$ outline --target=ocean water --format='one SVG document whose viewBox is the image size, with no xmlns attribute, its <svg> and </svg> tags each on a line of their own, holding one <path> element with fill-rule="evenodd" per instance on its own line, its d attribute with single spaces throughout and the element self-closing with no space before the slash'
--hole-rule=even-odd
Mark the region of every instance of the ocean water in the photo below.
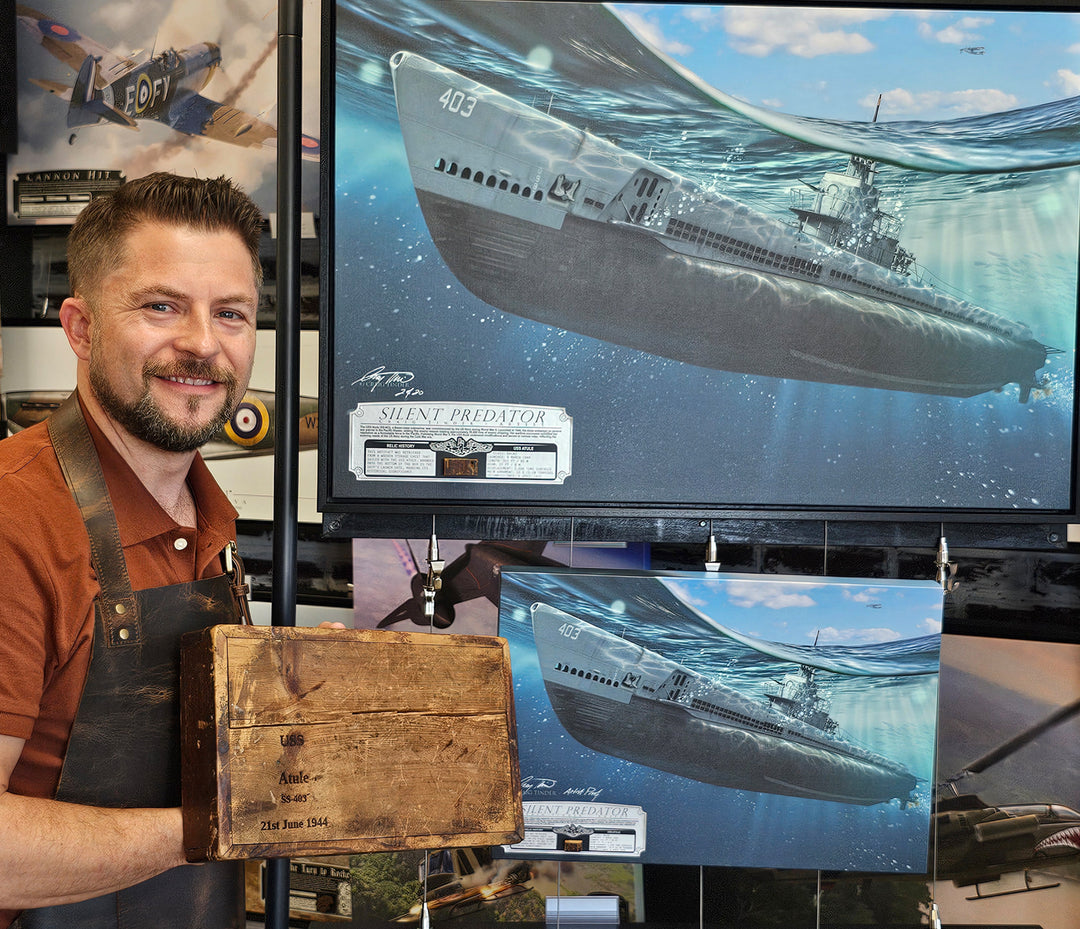
<svg viewBox="0 0 1080 929">
<path fill-rule="evenodd" d="M 337 4 L 334 212 L 335 394 L 340 410 L 379 398 L 355 382 L 375 366 L 413 372 L 424 399 L 532 403 L 564 407 L 574 418 L 574 476 L 566 486 L 529 488 L 528 498 L 540 501 L 647 501 L 706 507 L 713 504 L 1047 511 L 1068 507 L 1071 490 L 1080 177 L 1080 107 L 1076 98 L 1025 110 L 945 123 L 841 123 L 757 110 L 678 72 L 637 43 L 612 13 L 594 4 L 503 4 L 378 0 Z M 446 268 L 430 239 L 412 187 L 401 141 L 387 60 L 399 49 L 417 52 L 779 219 L 789 218 L 790 191 L 844 166 L 849 151 L 881 160 L 877 179 L 886 209 L 905 223 L 901 244 L 917 256 L 916 274 L 936 287 L 1028 325 L 1038 340 L 1058 350 L 1040 372 L 1045 385 L 1020 405 L 1016 386 L 966 399 L 812 383 L 702 369 L 535 323 L 492 308 L 468 292 Z M 505 486 L 398 484 L 364 486 L 366 496 L 507 499 Z M 358 494 L 355 478 L 345 472 L 332 475 L 336 493 Z M 552 48 L 551 65 L 539 68 L 523 49 Z M 337 429 L 335 459 L 346 461 L 347 429 Z"/>
<path fill-rule="evenodd" d="M 684 573 L 664 576 L 603 572 L 506 569 L 501 586 L 499 632 L 510 644 L 522 776 L 527 786 L 534 780 L 554 781 L 547 797 L 526 789 L 524 800 L 558 798 L 565 791 L 592 789 L 598 801 L 642 805 L 648 816 L 647 862 L 921 873 L 926 866 L 936 724 L 940 635 L 923 636 L 858 647 L 805 645 L 764 641 L 724 623 L 748 621 L 753 612 L 694 606 L 703 591 L 729 582 L 725 576 Z M 558 722 L 540 675 L 532 636 L 531 606 L 538 601 L 600 626 L 765 704 L 776 683 L 805 663 L 816 667 L 815 680 L 844 739 L 906 766 L 918 779 L 913 804 L 905 806 L 896 800 L 867 807 L 718 787 L 596 752 L 577 743 Z M 820 601 L 857 603 L 849 597 L 858 590 L 872 590 L 887 612 L 901 609 L 920 617 L 940 608 L 940 589 L 901 584 L 892 589 L 837 580 L 835 590 L 815 589 Z M 730 575 L 730 584 L 741 584 L 746 579 Z M 783 577 L 765 581 L 783 588 Z"/>
</svg>

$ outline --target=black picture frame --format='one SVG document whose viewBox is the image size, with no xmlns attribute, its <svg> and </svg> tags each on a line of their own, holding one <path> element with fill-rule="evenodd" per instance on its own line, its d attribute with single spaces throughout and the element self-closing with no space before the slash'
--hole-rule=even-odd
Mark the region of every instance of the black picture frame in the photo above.
<svg viewBox="0 0 1080 929">
<path fill-rule="evenodd" d="M 1076 351 L 1077 255 L 1080 232 L 1075 191 L 1063 199 L 1069 242 L 1046 255 L 1017 270 L 1009 299 L 1030 307 L 1051 292 L 1061 342 L 1018 327 L 1008 338 L 1055 348 L 1048 365 L 970 398 L 709 369 L 677 358 L 686 346 L 649 354 L 627 345 L 631 338 L 597 339 L 606 321 L 573 330 L 537 321 L 543 310 L 521 308 L 530 288 L 553 287 L 545 274 L 530 276 L 505 307 L 490 279 L 461 281 L 478 229 L 450 210 L 432 238 L 432 196 L 450 185 L 518 199 L 512 212 L 586 196 L 566 171 L 527 186 L 508 168 L 457 165 L 450 145 L 445 157 L 411 160 L 428 171 L 425 209 L 418 204 L 396 110 L 391 69 L 421 62 L 421 95 L 438 84 L 450 91 L 438 109 L 507 100 L 516 113 L 542 113 L 539 132 L 551 128 L 548 110 L 601 153 L 633 149 L 636 170 L 664 164 L 664 157 L 646 149 L 659 123 L 677 120 L 673 101 L 695 84 L 644 44 L 609 9 L 593 3 L 337 2 L 324 5 L 320 433 L 319 505 L 331 534 L 345 524 L 351 534 L 386 534 L 387 520 L 447 516 L 467 521 L 513 520 L 515 537 L 563 537 L 543 520 L 689 520 L 747 518 L 1063 523 L 1078 517 Z M 736 118 L 729 100 L 715 111 L 724 128 L 747 118 L 754 127 L 748 152 L 765 152 L 778 175 L 794 170 L 785 191 L 807 180 L 782 159 L 804 156 L 813 144 L 762 127 L 762 120 L 792 126 L 764 109 L 746 106 Z M 437 407 L 463 411 L 458 430 L 436 437 L 458 446 L 432 450 L 432 430 L 382 432 L 365 421 L 356 432 L 354 411 L 420 421 Z M 525 414 L 573 419 L 573 435 L 563 446 L 560 432 L 473 435 L 463 423 Z M 714 230 L 673 213 L 656 239 L 682 243 L 700 263 L 704 249 L 734 248 Z M 1046 170 L 1007 172 L 997 168 L 946 174 L 950 199 L 967 187 L 1052 176 L 1053 148 L 1037 155 Z M 847 166 L 872 160 L 871 181 L 889 172 L 911 200 L 912 169 L 857 154 Z M 996 15 L 1077 17 L 1064 5 L 1039 8 L 987 2 L 981 8 Z M 640 210 L 603 247 L 647 256 L 632 240 L 650 195 L 646 186 Z M 556 64 L 540 75 L 526 67 L 528 46 L 539 34 L 550 38 Z M 692 164 L 657 173 L 691 194 L 704 185 Z M 810 164 L 843 174 L 848 155 L 815 148 Z M 911 17 L 913 8 L 899 3 L 865 5 L 878 16 Z M 457 136 L 428 126 L 411 138 L 458 144 Z M 945 18 L 976 15 L 979 10 L 920 4 Z M 880 153 L 869 115 L 856 143 Z M 1054 261 L 1062 279 L 1024 276 Z M 903 126 L 907 133 L 945 132 L 939 123 Z M 612 64 L 635 61 L 634 86 Z M 949 55 L 994 60 L 971 45 Z M 490 457 L 502 452 L 501 478 L 490 480 Z M 810 134 L 831 127 L 819 119 L 795 127 Z M 572 85 L 585 103 L 555 102 Z M 372 447 L 381 458 L 369 480 L 366 456 Z M 656 99 L 640 100 L 643 79 L 652 80 Z M 1065 125 L 1076 126 L 1075 106 L 1062 105 Z M 584 292 L 591 307 L 603 302 L 601 288 Z M 762 410 L 788 410 L 762 426 Z M 822 351 L 845 334 L 839 329 L 823 339 Z M 805 221 L 814 204 L 788 214 Z M 792 263 L 778 252 L 757 260 Z M 593 51 L 582 59 L 571 54 L 586 44 Z M 559 473 L 568 451 L 572 459 L 568 475 Z M 545 379 L 558 385 L 546 393 L 536 383 Z M 988 116 L 973 131 L 989 132 Z M 789 18 L 803 8 L 785 3 Z M 585 126 L 583 106 L 597 122 Z M 1014 66 L 998 61 L 994 75 Z"/>
</svg>

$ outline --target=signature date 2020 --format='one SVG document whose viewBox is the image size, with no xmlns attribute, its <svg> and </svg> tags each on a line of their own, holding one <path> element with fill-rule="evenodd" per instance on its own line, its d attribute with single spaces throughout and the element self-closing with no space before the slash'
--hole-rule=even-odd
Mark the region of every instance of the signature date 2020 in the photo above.
<svg viewBox="0 0 1080 929">
<path fill-rule="evenodd" d="M 383 388 L 395 391 L 393 396 L 401 398 L 418 397 L 423 395 L 423 390 L 416 387 L 409 386 L 415 379 L 414 373 L 409 371 L 389 371 L 383 366 L 378 366 L 365 374 L 360 378 L 353 382 L 353 386 L 362 385 L 366 387 L 373 393 L 378 389 Z"/>
</svg>

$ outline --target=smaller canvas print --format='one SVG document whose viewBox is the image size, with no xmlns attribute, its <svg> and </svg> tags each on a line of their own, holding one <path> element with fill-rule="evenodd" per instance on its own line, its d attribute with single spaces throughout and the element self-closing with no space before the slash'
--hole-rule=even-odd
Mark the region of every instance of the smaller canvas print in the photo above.
<svg viewBox="0 0 1080 929">
<path fill-rule="evenodd" d="M 502 571 L 498 632 L 510 642 L 526 830 L 524 841 L 501 852 L 516 857 L 638 861 L 648 863 L 919 873 L 927 868 L 938 694 L 943 589 L 931 581 L 525 568 Z"/>
<path fill-rule="evenodd" d="M 1037 925 L 1045 929 L 1074 929 L 1080 921 L 1080 643 L 945 635 L 942 650 L 939 788 L 935 809 L 937 886 L 934 893 L 946 922 L 992 925 Z"/>
</svg>

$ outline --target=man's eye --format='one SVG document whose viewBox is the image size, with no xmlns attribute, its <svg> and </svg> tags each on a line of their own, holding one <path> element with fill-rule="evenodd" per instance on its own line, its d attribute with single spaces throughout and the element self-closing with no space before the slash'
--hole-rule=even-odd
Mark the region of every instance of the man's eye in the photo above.
<svg viewBox="0 0 1080 929">
<path fill-rule="evenodd" d="M 171 308 L 170 304 L 164 303 L 155 302 L 147 304 L 147 308 L 157 311 L 164 312 L 169 311 Z"/>
</svg>

